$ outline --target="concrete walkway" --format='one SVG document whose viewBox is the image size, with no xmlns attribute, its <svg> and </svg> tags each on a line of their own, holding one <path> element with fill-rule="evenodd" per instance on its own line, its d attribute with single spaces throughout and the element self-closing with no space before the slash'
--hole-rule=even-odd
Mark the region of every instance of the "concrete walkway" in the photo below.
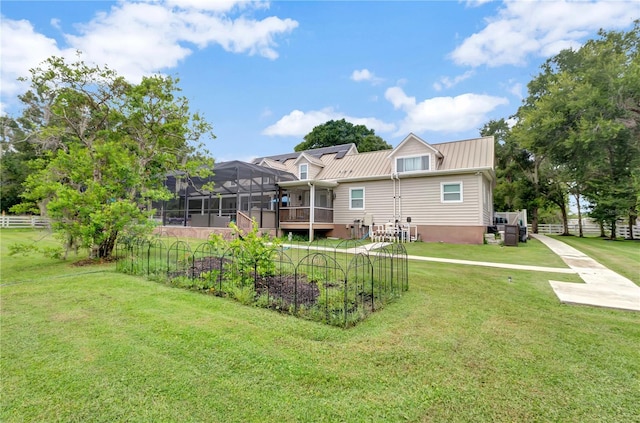
<svg viewBox="0 0 640 423">
<path fill-rule="evenodd" d="M 628 279 L 612 271 L 576 249 L 556 239 L 540 234 L 530 234 L 531 237 L 540 241 L 562 258 L 564 262 L 584 280 L 585 284 L 564 282 L 549 280 L 551 286 L 562 303 L 579 304 L 627 310 L 640 311 L 640 287 Z"/>
<path fill-rule="evenodd" d="M 564 268 L 485 262 L 417 256 L 409 255 L 407 259 L 414 260 L 511 269 L 552 273 L 577 274 L 583 279 L 585 283 L 562 282 L 550 280 L 550 285 L 562 303 L 587 305 L 625 310 L 640 311 L 640 287 L 628 279 L 612 271 L 576 249 L 560 241 L 542 234 L 530 234 L 531 237 L 540 241 L 562 258 L 569 268 Z M 359 253 L 378 254 L 374 251 L 389 244 L 377 242 L 346 250 L 347 253 L 355 254 Z M 333 251 L 333 248 L 316 247 L 311 249 Z"/>
</svg>

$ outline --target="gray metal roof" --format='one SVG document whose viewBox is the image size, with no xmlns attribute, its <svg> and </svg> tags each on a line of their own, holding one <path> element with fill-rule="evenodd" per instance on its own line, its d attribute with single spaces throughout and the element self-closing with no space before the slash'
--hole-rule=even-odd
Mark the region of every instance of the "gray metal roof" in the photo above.
<svg viewBox="0 0 640 423">
<path fill-rule="evenodd" d="M 295 160 L 304 152 L 306 154 L 319 159 L 326 154 L 335 154 L 335 159 L 340 159 L 346 155 L 351 149 L 355 149 L 355 144 L 352 143 L 307 150 L 299 152 L 295 152 L 271 156 L 261 157 L 253 160 L 253 164 L 258 164 L 264 159 L 270 159 L 281 163 L 292 159 Z"/>
</svg>

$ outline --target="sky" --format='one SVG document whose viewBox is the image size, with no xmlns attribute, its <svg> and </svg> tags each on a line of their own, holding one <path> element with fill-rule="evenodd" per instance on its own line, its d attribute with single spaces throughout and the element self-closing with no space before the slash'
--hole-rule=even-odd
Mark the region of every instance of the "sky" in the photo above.
<svg viewBox="0 0 640 423">
<path fill-rule="evenodd" d="M 247 1 L 223 0 L 92 1 L 1 1 L 0 113 L 17 116 L 21 110 L 17 96 L 29 87 L 16 78 L 29 76 L 29 71 L 54 54 L 74 61 L 79 50 L 85 62 L 107 66 L 136 84 L 144 76 L 160 74 L 176 77 L 192 111 L 200 113 L 212 125 L 215 137 L 202 140 L 216 161 L 239 160 L 291 152 L 314 127 L 330 120 L 345 119 L 354 124 L 363 124 L 395 147 L 411 132 L 432 144 L 478 137 L 480 128 L 491 119 L 507 118 L 516 112 L 527 92 L 527 83 L 538 74 L 541 64 L 564 48 L 578 48 L 588 39 L 596 38 L 598 29 L 627 31 L 640 16 L 640 1 L 484 1 Z"/>
</svg>

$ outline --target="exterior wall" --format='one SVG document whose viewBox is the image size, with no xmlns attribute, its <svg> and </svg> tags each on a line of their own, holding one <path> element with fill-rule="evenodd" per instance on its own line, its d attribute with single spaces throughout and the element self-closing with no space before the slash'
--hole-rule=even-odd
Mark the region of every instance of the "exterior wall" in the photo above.
<svg viewBox="0 0 640 423">
<path fill-rule="evenodd" d="M 455 226 L 481 225 L 479 186 L 479 176 L 472 175 L 456 175 L 424 178 L 408 178 L 400 180 L 399 189 L 401 197 L 400 203 L 401 207 L 402 221 L 406 220 L 406 217 L 411 217 L 413 224 L 420 225 Z M 441 182 L 461 182 L 463 203 L 442 203 L 441 198 Z"/>
<path fill-rule="evenodd" d="M 365 214 L 372 214 L 374 223 L 380 224 L 395 220 L 394 211 L 394 201 L 396 214 L 403 223 L 410 216 L 414 225 L 458 226 L 484 226 L 484 218 L 482 214 L 482 176 L 470 174 L 433 177 L 403 178 L 399 181 L 385 180 L 358 182 L 342 183 L 335 189 L 336 197 L 334 204 L 334 224 L 350 224 L 357 219 L 363 219 Z M 463 203 L 441 203 L 441 182 L 462 182 L 463 196 Z M 349 189 L 361 187 L 365 189 L 365 210 L 349 210 Z M 394 200 L 394 183 L 396 185 L 395 194 L 398 199 Z"/>
<path fill-rule="evenodd" d="M 338 225 L 352 224 L 354 220 L 363 219 L 365 214 L 373 214 L 373 221 L 376 223 L 383 223 L 393 219 L 393 188 L 392 181 L 390 180 L 342 183 L 333 190 L 336 195 L 334 202 L 334 222 Z M 349 202 L 350 188 L 365 188 L 365 193 L 364 210 L 349 210 Z"/>
<path fill-rule="evenodd" d="M 153 233 L 171 237 L 183 238 L 208 239 L 209 235 L 213 233 L 221 234 L 226 239 L 231 239 L 233 236 L 233 231 L 229 228 L 217 228 L 195 227 L 167 226 L 159 226 L 154 229 Z M 266 233 L 275 236 L 275 229 L 260 229 L 259 233 Z"/>
<path fill-rule="evenodd" d="M 429 154 L 433 155 L 434 151 L 427 146 L 423 143 L 413 138 L 410 139 L 394 152 L 394 157 L 405 156 L 420 155 Z"/>
<path fill-rule="evenodd" d="M 482 182 L 482 211 L 483 223 L 485 226 L 489 226 L 493 224 L 493 197 L 492 192 L 493 190 L 491 181 L 490 181 L 483 177 Z"/>
<path fill-rule="evenodd" d="M 310 162 L 304 158 L 301 158 L 298 162 L 295 167 L 295 173 L 294 173 L 298 178 L 299 176 L 299 166 L 302 164 L 307 164 L 308 166 L 308 179 L 312 180 L 315 179 L 322 169 L 323 168 L 319 166 Z"/>
</svg>

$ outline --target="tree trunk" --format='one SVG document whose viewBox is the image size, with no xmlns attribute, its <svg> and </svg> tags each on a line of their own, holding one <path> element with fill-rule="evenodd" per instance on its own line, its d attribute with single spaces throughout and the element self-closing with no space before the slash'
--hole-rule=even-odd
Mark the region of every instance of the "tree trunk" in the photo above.
<svg viewBox="0 0 640 423">
<path fill-rule="evenodd" d="M 117 237 L 117 232 L 115 231 L 110 233 L 108 237 L 104 240 L 102 242 L 98 247 L 97 256 L 99 258 L 107 258 L 111 257 L 113 250 L 115 246 L 115 242 Z"/>
<path fill-rule="evenodd" d="M 600 237 L 602 238 L 606 237 L 604 226 L 604 221 L 600 221 L 599 223 L 600 227 Z"/>
<path fill-rule="evenodd" d="M 635 213 L 630 213 L 628 222 L 629 234 L 629 239 L 634 240 L 634 224 L 637 218 L 637 216 L 633 214 Z"/>
<path fill-rule="evenodd" d="M 616 220 L 614 219 L 612 219 L 610 223 L 611 225 L 611 233 L 610 238 L 611 240 L 615 240 L 616 238 Z"/>
<path fill-rule="evenodd" d="M 581 212 L 580 201 L 580 194 L 578 193 L 577 192 L 575 196 L 576 200 L 578 216 L 578 220 L 579 236 L 581 239 L 583 236 L 583 229 Z"/>
<path fill-rule="evenodd" d="M 532 231 L 534 234 L 538 234 L 538 207 L 536 206 L 535 205 L 532 209 Z"/>
<path fill-rule="evenodd" d="M 566 206 L 562 207 L 560 207 L 563 223 L 563 235 L 566 236 L 570 235 L 568 225 L 568 217 L 567 213 Z"/>
</svg>

